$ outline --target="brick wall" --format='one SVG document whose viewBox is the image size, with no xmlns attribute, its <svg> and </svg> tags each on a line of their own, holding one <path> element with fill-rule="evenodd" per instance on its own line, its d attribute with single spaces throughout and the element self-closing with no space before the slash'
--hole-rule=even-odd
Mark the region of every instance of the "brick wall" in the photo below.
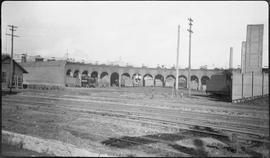
<svg viewBox="0 0 270 158">
<path fill-rule="evenodd" d="M 30 62 L 22 63 L 22 65 L 28 72 L 28 74 L 24 74 L 24 84 L 48 85 L 61 86 L 65 86 L 65 61 L 46 61 L 42 62 Z"/>
</svg>

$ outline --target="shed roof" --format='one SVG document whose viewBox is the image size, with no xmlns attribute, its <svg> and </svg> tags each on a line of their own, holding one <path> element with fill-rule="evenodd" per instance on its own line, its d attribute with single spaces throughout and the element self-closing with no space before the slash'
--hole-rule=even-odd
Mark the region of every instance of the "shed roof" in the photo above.
<svg viewBox="0 0 270 158">
<path fill-rule="evenodd" d="M 6 60 L 11 59 L 11 57 L 7 54 L 2 54 L 2 61 L 1 59 L 2 62 Z M 24 72 L 22 73 L 28 73 L 24 68 L 13 59 L 13 61 L 15 64 L 16 65 Z"/>
</svg>

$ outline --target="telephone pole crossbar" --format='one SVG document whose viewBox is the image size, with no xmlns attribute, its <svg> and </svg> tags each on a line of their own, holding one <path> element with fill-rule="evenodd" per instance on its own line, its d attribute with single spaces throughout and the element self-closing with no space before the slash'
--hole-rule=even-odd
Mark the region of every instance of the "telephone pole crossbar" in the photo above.
<svg viewBox="0 0 270 158">
<path fill-rule="evenodd" d="M 7 36 L 11 36 L 11 54 L 10 69 L 10 79 L 9 83 L 10 93 L 11 93 L 13 86 L 14 70 L 13 66 L 14 68 L 13 57 L 13 51 L 14 37 L 20 37 L 16 35 L 14 35 L 14 31 L 17 31 L 14 29 L 19 27 L 13 25 L 9 25 L 7 26 L 11 28 L 8 30 L 11 30 L 11 34 L 6 34 Z"/>
<path fill-rule="evenodd" d="M 187 80 L 188 86 L 188 93 L 189 97 L 191 95 L 191 91 L 190 87 L 191 89 L 190 84 L 191 80 L 190 76 L 191 66 L 191 33 L 193 33 L 193 31 L 191 29 L 193 20 L 190 18 L 188 18 L 189 22 L 189 29 L 187 30 L 189 33 L 189 59 L 188 74 L 188 80 L 187 78 L 188 82 Z"/>
</svg>

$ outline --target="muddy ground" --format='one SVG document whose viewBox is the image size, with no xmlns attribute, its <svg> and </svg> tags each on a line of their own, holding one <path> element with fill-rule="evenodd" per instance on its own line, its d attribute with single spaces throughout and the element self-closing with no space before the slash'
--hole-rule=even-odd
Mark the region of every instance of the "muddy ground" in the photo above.
<svg viewBox="0 0 270 158">
<path fill-rule="evenodd" d="M 83 148 L 115 156 L 178 156 L 182 157 L 191 156 L 244 156 L 269 157 L 269 101 L 268 96 L 251 102 L 232 104 L 222 97 L 210 96 L 202 92 L 193 91 L 191 97 L 187 97 L 187 90 L 181 90 L 183 97 L 179 95 L 174 97 L 171 88 L 140 88 L 67 88 L 64 90 L 53 91 L 39 90 L 22 90 L 12 94 L 2 93 L 2 129 L 18 133 L 25 134 L 47 139 L 53 139 L 72 144 L 80 148 Z"/>
</svg>

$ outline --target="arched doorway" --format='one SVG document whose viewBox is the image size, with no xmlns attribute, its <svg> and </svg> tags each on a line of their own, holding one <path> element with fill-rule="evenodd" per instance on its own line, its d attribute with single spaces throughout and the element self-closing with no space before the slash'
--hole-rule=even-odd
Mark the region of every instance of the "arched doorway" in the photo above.
<svg viewBox="0 0 270 158">
<path fill-rule="evenodd" d="M 106 72 L 102 72 L 100 76 L 100 82 L 99 83 L 100 87 L 109 87 L 110 85 L 110 81 L 109 74 Z"/>
<path fill-rule="evenodd" d="M 82 76 L 88 76 L 88 71 L 86 70 L 82 72 Z"/>
<path fill-rule="evenodd" d="M 72 73 L 71 69 L 68 69 L 66 73 L 66 76 L 72 77 Z"/>
<path fill-rule="evenodd" d="M 183 75 L 180 75 L 178 79 L 178 87 L 181 88 L 187 88 L 187 77 Z"/>
<path fill-rule="evenodd" d="M 175 77 L 172 75 L 168 75 L 166 78 L 165 83 L 165 87 L 174 87 L 175 85 Z"/>
<path fill-rule="evenodd" d="M 94 71 L 91 73 L 91 77 L 96 78 L 98 77 L 98 72 L 97 71 Z"/>
<path fill-rule="evenodd" d="M 121 86 L 126 87 L 132 86 L 132 81 L 130 77 L 129 73 L 123 73 L 121 76 Z"/>
<path fill-rule="evenodd" d="M 73 76 L 75 78 L 79 77 L 79 70 L 75 70 Z"/>
<path fill-rule="evenodd" d="M 143 77 L 143 86 L 147 86 L 145 87 L 150 86 L 154 86 L 154 83 L 153 76 L 149 74 L 145 74 Z"/>
<path fill-rule="evenodd" d="M 202 87 L 201 87 L 203 91 L 206 91 L 206 84 L 207 82 L 210 78 L 207 76 L 202 76 L 201 81 Z"/>
<path fill-rule="evenodd" d="M 133 86 L 140 86 L 141 84 L 142 77 L 141 74 L 137 73 L 136 73 L 134 74 L 133 74 L 132 78 Z"/>
<path fill-rule="evenodd" d="M 90 77 L 95 79 L 91 79 L 91 80 L 90 83 L 91 81 L 91 86 L 98 87 L 98 72 L 97 71 L 93 71 L 90 76 L 92 76 Z"/>
<path fill-rule="evenodd" d="M 192 74 L 190 81 L 191 81 L 190 86 L 191 89 L 198 90 L 199 86 L 199 80 L 197 76 L 193 75 Z"/>
<path fill-rule="evenodd" d="M 119 85 L 119 74 L 115 72 L 111 74 L 110 81 L 112 87 L 118 87 Z"/>
<path fill-rule="evenodd" d="M 86 70 L 82 72 L 81 82 L 81 86 L 84 87 L 88 87 L 89 83 L 88 82 L 88 71 Z"/>
<path fill-rule="evenodd" d="M 156 86 L 163 87 L 164 85 L 164 77 L 160 74 L 159 74 L 155 76 L 154 82 L 154 86 Z"/>
</svg>

